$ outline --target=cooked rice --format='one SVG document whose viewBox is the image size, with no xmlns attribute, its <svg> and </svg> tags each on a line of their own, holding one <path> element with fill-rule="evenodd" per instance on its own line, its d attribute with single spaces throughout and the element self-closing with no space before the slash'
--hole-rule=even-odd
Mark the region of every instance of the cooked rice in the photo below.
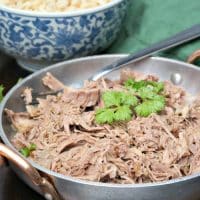
<svg viewBox="0 0 200 200">
<path fill-rule="evenodd" d="M 24 10 L 35 11 L 54 12 L 63 12 L 80 10 L 85 9 L 94 8 L 108 3 L 112 1 L 113 0 L 0 0 L 0 4 L 4 4 L 10 7 L 19 9 Z"/>
</svg>

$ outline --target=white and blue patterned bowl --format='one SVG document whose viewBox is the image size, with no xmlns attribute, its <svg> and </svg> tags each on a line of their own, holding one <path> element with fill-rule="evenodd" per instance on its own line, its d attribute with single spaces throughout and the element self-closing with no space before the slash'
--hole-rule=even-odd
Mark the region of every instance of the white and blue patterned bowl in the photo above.
<svg viewBox="0 0 200 200">
<path fill-rule="evenodd" d="M 71 58 L 89 55 L 97 53 L 108 47 L 115 39 L 121 27 L 122 21 L 126 12 L 128 0 L 113 0 L 112 2 L 97 8 L 80 11 L 76 11 L 68 13 L 43 13 L 19 10 L 0 5 L 0 49 L 6 53 L 16 58 L 18 63 L 23 67 L 31 71 L 34 71 L 51 64 Z"/>
</svg>

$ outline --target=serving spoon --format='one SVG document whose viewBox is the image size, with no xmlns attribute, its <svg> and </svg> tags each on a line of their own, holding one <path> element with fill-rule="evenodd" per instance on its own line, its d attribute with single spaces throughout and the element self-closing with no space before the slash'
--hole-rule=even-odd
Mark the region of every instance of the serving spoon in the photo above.
<svg viewBox="0 0 200 200">
<path fill-rule="evenodd" d="M 95 81 L 100 78 L 116 70 L 126 66 L 126 64 L 132 63 L 141 60 L 150 56 L 156 53 L 172 48 L 190 41 L 196 39 L 200 37 L 200 24 L 197 24 L 179 33 L 164 40 L 154 44 L 150 46 L 149 47 L 139 51 L 124 58 L 122 58 L 104 67 L 99 70 L 94 74 L 88 78 L 88 80 L 93 81 Z M 37 97 L 43 97 L 47 95 L 55 95 L 63 90 L 59 90 L 57 91 L 31 94 L 33 95 L 33 100 L 31 104 L 38 104 Z M 174 84 L 178 84 L 181 80 L 178 73 L 174 75 L 176 76 L 172 77 L 172 81 Z M 78 88 L 82 87 L 83 85 L 83 80 L 80 80 L 74 84 L 73 83 L 73 87 Z"/>
<path fill-rule="evenodd" d="M 104 67 L 99 70 L 88 79 L 89 80 L 94 81 L 116 70 L 126 66 L 126 64 L 132 63 L 141 60 L 161 51 L 167 50 L 185 43 L 198 38 L 200 37 L 200 24 L 197 24 L 185 30 L 180 32 L 177 34 L 159 42 L 152 45 L 146 48 L 128 56 L 124 58 L 120 59 L 116 61 L 111 64 Z M 79 84 L 81 85 L 84 83 L 80 82 Z"/>
</svg>

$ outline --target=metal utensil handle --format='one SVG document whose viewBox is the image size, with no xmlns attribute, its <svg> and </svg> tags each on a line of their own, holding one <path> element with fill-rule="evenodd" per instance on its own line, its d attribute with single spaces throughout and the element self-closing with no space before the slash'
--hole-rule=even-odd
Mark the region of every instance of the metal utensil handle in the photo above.
<svg viewBox="0 0 200 200">
<path fill-rule="evenodd" d="M 26 174 L 28 178 L 32 181 L 32 183 L 36 186 L 41 190 L 43 194 L 46 199 L 56 200 L 60 200 L 60 198 L 56 190 L 52 184 L 46 179 L 40 175 L 38 171 L 27 162 L 24 158 L 17 154 L 12 150 L 8 147 L 1 143 L 0 144 L 0 156 L 2 156 L 4 157 L 15 164 L 20 170 Z"/>
<path fill-rule="evenodd" d="M 132 54 L 113 63 L 103 68 L 94 75 L 93 76 L 88 79 L 90 80 L 96 80 L 105 75 L 115 70 L 120 68 L 125 64 L 132 62 L 138 61 L 149 56 L 164 50 L 166 50 L 179 45 L 200 37 L 200 24 L 198 24 L 175 35 L 171 37 L 160 42 L 154 44 L 149 47 L 134 54 Z"/>
<path fill-rule="evenodd" d="M 188 63 L 194 63 L 195 60 L 200 59 L 200 49 L 196 51 L 189 56 L 187 60 Z"/>
</svg>

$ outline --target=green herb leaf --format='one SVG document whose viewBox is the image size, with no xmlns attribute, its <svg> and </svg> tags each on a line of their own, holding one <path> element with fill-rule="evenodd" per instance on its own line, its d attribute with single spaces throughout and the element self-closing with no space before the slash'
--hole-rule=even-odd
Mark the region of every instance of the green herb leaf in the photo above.
<svg viewBox="0 0 200 200">
<path fill-rule="evenodd" d="M 138 92 L 138 94 L 140 97 L 141 98 L 144 100 L 147 99 L 154 99 L 157 94 L 154 92 L 153 92 L 152 88 L 148 87 L 145 87 L 141 88 Z"/>
<path fill-rule="evenodd" d="M 154 96 L 154 100 L 156 100 L 162 102 L 164 105 L 165 103 L 165 97 L 160 95 L 156 95 Z"/>
<path fill-rule="evenodd" d="M 101 108 L 96 111 L 95 119 L 98 124 L 102 124 L 107 123 L 111 124 L 114 120 L 114 110 L 112 109 L 105 108 Z"/>
<path fill-rule="evenodd" d="M 114 117 L 115 121 L 126 121 L 130 120 L 132 116 L 132 112 L 129 106 L 127 105 L 123 105 L 125 106 L 120 106 L 116 111 L 114 114 Z"/>
<path fill-rule="evenodd" d="M 23 156 L 28 157 L 29 157 L 30 153 L 35 150 L 36 150 L 36 145 L 32 143 L 31 142 L 30 146 L 26 147 L 20 149 L 19 151 Z"/>
<path fill-rule="evenodd" d="M 19 151 L 23 156 L 28 157 L 30 155 L 30 151 L 28 147 L 23 147 L 25 148 L 21 148 Z"/>
<path fill-rule="evenodd" d="M 162 95 L 158 94 L 164 89 L 164 84 L 163 82 L 147 81 L 141 80 L 143 81 L 136 81 L 132 79 L 130 79 L 125 82 L 125 86 L 126 88 L 135 90 L 136 93 L 139 98 L 141 98 L 141 100 L 140 104 L 135 107 L 135 111 L 137 115 L 144 117 L 146 117 L 153 113 L 159 112 L 160 111 L 164 108 L 165 104 L 165 99 Z"/>
<path fill-rule="evenodd" d="M 36 145 L 33 143 L 31 143 L 29 147 L 29 150 L 32 151 L 36 150 Z"/>
<path fill-rule="evenodd" d="M 104 92 L 102 96 L 103 97 L 103 101 L 104 101 L 106 107 L 108 107 L 120 105 L 120 92 L 114 91 L 106 91 L 108 92 Z"/>
<path fill-rule="evenodd" d="M 132 95 L 133 94 L 127 93 L 125 93 L 121 92 L 121 100 L 120 101 L 122 105 L 125 104 L 123 105 L 136 106 L 138 103 L 138 98 L 137 97 Z"/>
<path fill-rule="evenodd" d="M 143 80 L 141 81 L 137 81 L 130 79 L 125 82 L 125 86 L 130 92 L 124 91 L 108 91 L 104 92 L 102 96 L 104 103 L 105 107 L 97 110 L 95 117 L 97 123 L 101 124 L 108 123 L 110 124 L 117 121 L 126 121 L 132 119 L 134 109 L 138 116 L 148 117 L 151 113 L 155 113 L 160 111 L 164 108 L 165 104 L 165 99 L 160 93 L 164 88 L 164 84 L 160 82 L 148 81 Z"/>
<path fill-rule="evenodd" d="M 102 96 L 105 106 L 104 108 L 101 108 L 96 111 L 96 115 L 95 118 L 97 123 L 101 124 L 108 123 L 110 124 L 116 121 L 119 121 L 130 120 L 131 118 L 132 113 L 131 106 L 136 106 L 138 102 L 138 100 L 136 96 L 134 96 L 130 93 L 119 91 L 108 91 L 104 93 L 103 94 Z"/>
<path fill-rule="evenodd" d="M 124 105 L 124 104 L 127 105 L 133 105 L 131 106 L 137 105 L 138 100 L 137 97 L 134 96 L 130 93 L 118 91 L 108 91 L 104 93 L 102 97 L 103 97 L 103 99 L 105 106 L 105 107 L 109 108 L 108 107 Z"/>
<path fill-rule="evenodd" d="M 160 111 L 164 108 L 165 104 L 165 101 L 160 97 L 162 99 L 150 100 L 146 101 L 135 107 L 136 114 L 139 116 L 144 117 L 148 117 L 150 114 L 155 113 Z"/>
<path fill-rule="evenodd" d="M 164 87 L 164 83 L 162 82 L 149 81 L 150 85 L 152 85 L 154 88 L 154 92 L 158 93 L 162 91 L 163 91 Z"/>
<path fill-rule="evenodd" d="M 125 83 L 126 84 L 124 84 L 127 89 L 131 89 L 138 90 L 143 87 L 145 87 L 149 84 L 146 83 L 148 82 L 143 80 L 141 81 L 136 81 L 132 79 L 128 79 Z"/>
<path fill-rule="evenodd" d="M 152 86 L 152 90 L 157 93 L 161 92 L 164 88 L 164 84 L 163 82 L 149 81 L 142 80 L 140 81 L 136 81 L 132 79 L 128 79 L 125 83 L 126 84 L 124 84 L 127 89 L 133 89 L 137 91 L 141 89 L 142 88 L 150 86 Z"/>
<path fill-rule="evenodd" d="M 3 85 L 0 85 L 0 103 L 2 101 L 3 97 L 3 93 L 4 89 Z"/>
</svg>

